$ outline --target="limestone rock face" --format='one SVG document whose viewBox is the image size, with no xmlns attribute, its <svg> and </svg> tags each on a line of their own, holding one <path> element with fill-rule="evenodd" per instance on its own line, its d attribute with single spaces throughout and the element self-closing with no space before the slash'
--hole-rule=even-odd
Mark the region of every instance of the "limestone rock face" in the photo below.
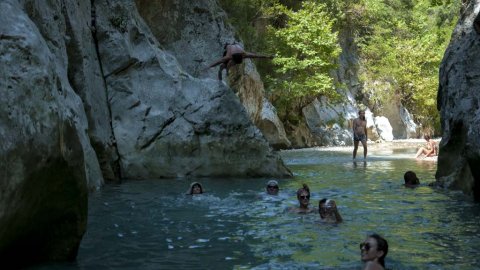
<svg viewBox="0 0 480 270">
<path fill-rule="evenodd" d="M 161 1 L 135 0 L 140 14 L 144 19 L 159 42 L 166 50 L 174 55 L 184 70 L 195 77 L 217 79 L 218 66 L 204 71 L 209 64 L 222 57 L 225 44 L 236 42 L 234 30 L 226 23 L 227 17 L 225 13 L 218 5 L 216 1 L 210 0 L 184 1 L 177 0 L 171 1 Z M 251 120 L 260 130 L 271 145 L 276 148 L 291 145 L 283 134 L 284 128 L 275 111 L 264 102 L 264 85 L 251 59 L 247 59 L 240 65 L 235 66 L 230 69 L 229 77 L 223 70 L 223 78 L 237 95 L 245 108 Z"/>
<path fill-rule="evenodd" d="M 210 79 L 200 79 L 190 76 L 182 67 L 175 57 L 162 49 L 136 10 L 135 2 L 127 0 L 116 2 L 96 0 L 97 19 L 97 36 L 102 64 L 105 76 L 112 116 L 113 128 L 117 143 L 121 169 L 123 176 L 136 179 L 147 178 L 197 176 L 258 176 L 263 175 L 284 176 L 291 175 L 278 156 L 271 151 L 267 142 L 259 131 L 250 121 L 247 113 L 233 92 L 221 81 Z"/>
<path fill-rule="evenodd" d="M 480 2 L 476 1 L 467 1 L 461 17 L 454 31 L 449 45 L 445 53 L 440 69 L 440 81 L 437 104 L 440 113 L 443 134 L 439 149 L 438 165 L 436 175 L 437 183 L 443 186 L 461 190 L 465 193 L 473 196 L 476 200 L 480 201 L 480 143 L 480 34 L 474 30 L 475 20 L 479 21 Z"/>
<path fill-rule="evenodd" d="M 60 39 L 45 40 L 40 30 L 24 10 L 29 10 L 29 2 L 25 1 L 25 8 L 15 0 L 2 0 L 0 4 L 0 136 L 2 140 L 0 144 L 0 170 L 2 174 L 0 184 L 0 255 L 3 265 L 16 266 L 42 260 L 59 260 L 74 259 L 82 236 L 86 229 L 87 209 L 87 182 L 95 186 L 102 178 L 97 159 L 86 132 L 88 125 L 82 102 L 70 86 L 67 74 L 66 58 L 59 58 L 58 54 L 67 54 L 59 45 Z M 52 21 L 56 18 L 60 22 L 44 21 L 44 26 L 51 22 L 51 27 L 62 27 L 62 8 L 53 4 L 49 9 Z"/>
<path fill-rule="evenodd" d="M 283 125 L 276 113 L 276 110 L 270 102 L 264 97 L 263 102 L 262 111 L 257 125 L 264 135 L 272 147 L 276 149 L 283 149 L 291 147 L 291 143 L 288 139 Z"/>
<path fill-rule="evenodd" d="M 75 92 L 81 99 L 88 121 L 88 134 L 100 162 L 103 175 L 108 179 L 117 179 L 119 175 L 116 163 L 117 158 L 110 121 L 110 116 L 101 68 L 98 61 L 96 48 L 92 35 L 92 10 L 89 1 L 70 2 L 63 4 L 59 2 L 53 2 L 47 5 L 39 5 L 33 0 L 24 0 L 23 6 L 29 17 L 35 24 L 53 54 L 58 65 L 62 67 L 63 75 Z M 103 185 L 103 178 L 99 177 L 88 184 L 92 189 Z"/>
<path fill-rule="evenodd" d="M 316 99 L 311 103 L 304 107 L 302 111 L 307 123 L 307 125 L 312 134 L 317 145 L 324 146 L 329 146 L 333 145 L 338 146 L 353 145 L 353 138 L 352 125 L 353 119 L 358 118 L 358 110 L 354 104 L 356 104 L 351 94 L 347 93 L 346 96 L 346 102 L 343 104 L 336 104 L 332 105 L 328 100 L 324 99 L 320 100 Z M 365 115 L 367 122 L 367 134 L 369 140 L 377 140 L 379 137 L 376 126 L 374 122 L 373 115 L 371 111 L 367 108 Z M 306 145 L 310 147 L 314 145 Z"/>
<path fill-rule="evenodd" d="M 392 134 L 393 129 L 389 121 L 389 119 L 383 116 L 378 116 L 374 118 L 374 123 L 375 121 L 376 128 L 381 138 L 385 141 L 391 141 L 394 139 L 393 132 Z"/>
</svg>

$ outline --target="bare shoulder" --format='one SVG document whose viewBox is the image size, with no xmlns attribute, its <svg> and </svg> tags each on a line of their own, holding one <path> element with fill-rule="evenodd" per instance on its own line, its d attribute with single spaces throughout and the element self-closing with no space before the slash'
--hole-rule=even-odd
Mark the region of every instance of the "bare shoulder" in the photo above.
<svg viewBox="0 0 480 270">
<path fill-rule="evenodd" d="M 365 268 L 362 270 L 384 270 L 384 269 L 379 263 L 372 261 L 368 261 L 367 263 L 366 261 Z"/>
</svg>

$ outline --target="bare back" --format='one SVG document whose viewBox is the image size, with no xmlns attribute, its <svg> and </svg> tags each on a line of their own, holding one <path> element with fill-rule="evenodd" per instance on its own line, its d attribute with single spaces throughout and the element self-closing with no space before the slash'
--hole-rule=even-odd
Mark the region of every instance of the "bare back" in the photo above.
<svg viewBox="0 0 480 270">
<path fill-rule="evenodd" d="M 226 57 L 230 57 L 235 54 L 243 54 L 245 53 L 244 49 L 240 46 L 236 44 L 232 44 L 234 45 L 228 45 L 227 48 Z"/>
</svg>

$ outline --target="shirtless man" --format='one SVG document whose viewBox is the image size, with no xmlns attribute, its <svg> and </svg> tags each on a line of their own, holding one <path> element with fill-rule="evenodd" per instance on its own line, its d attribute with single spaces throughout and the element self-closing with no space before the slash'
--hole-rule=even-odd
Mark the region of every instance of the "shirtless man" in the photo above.
<svg viewBox="0 0 480 270">
<path fill-rule="evenodd" d="M 222 72 L 225 68 L 228 76 L 228 69 L 236 64 L 241 64 L 245 58 L 273 58 L 273 56 L 258 55 L 250 52 L 245 52 L 243 48 L 238 44 L 227 44 L 225 48 L 224 56 L 220 59 L 214 62 L 207 67 L 207 69 L 216 66 L 220 64 L 220 68 L 218 74 L 218 79 L 222 81 Z"/>
<path fill-rule="evenodd" d="M 359 142 L 361 142 L 364 150 L 364 159 L 366 159 L 367 153 L 367 130 L 366 126 L 367 122 L 365 116 L 365 111 L 360 109 L 359 113 L 359 117 L 353 120 L 353 130 L 354 142 L 353 159 L 355 159 L 357 153 Z"/>
</svg>

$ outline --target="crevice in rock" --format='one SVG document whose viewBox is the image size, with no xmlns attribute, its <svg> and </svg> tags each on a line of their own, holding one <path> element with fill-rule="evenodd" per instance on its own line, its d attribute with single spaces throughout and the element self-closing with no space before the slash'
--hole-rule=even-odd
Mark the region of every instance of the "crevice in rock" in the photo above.
<svg viewBox="0 0 480 270">
<path fill-rule="evenodd" d="M 156 140 L 162 133 L 165 128 L 169 125 L 175 121 L 176 117 L 172 117 L 168 119 L 167 119 L 160 128 L 147 142 L 140 146 L 141 151 L 142 150 L 148 148 L 152 143 L 156 141 Z"/>
<path fill-rule="evenodd" d="M 96 18 L 97 20 L 96 11 L 95 0 L 90 0 L 91 6 L 91 28 L 92 38 L 94 42 L 95 50 L 98 61 L 100 72 L 101 74 L 107 100 L 106 103 L 110 121 L 109 121 L 112 134 L 111 133 L 113 145 L 112 146 L 116 154 L 117 159 L 112 162 L 112 166 L 114 171 L 115 177 L 114 181 L 121 182 L 122 174 L 120 164 L 121 155 L 120 154 L 117 147 L 115 134 L 113 126 L 112 115 L 112 110 L 110 104 L 111 96 L 110 98 L 109 93 L 107 87 L 106 79 L 102 62 L 99 48 L 99 44 L 97 36 L 96 25 Z"/>
</svg>

